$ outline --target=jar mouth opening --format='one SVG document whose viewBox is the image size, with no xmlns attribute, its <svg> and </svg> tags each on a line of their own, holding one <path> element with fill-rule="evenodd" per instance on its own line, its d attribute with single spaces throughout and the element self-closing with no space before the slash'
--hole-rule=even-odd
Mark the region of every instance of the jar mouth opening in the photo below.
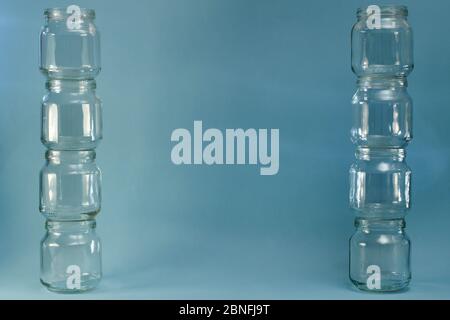
<svg viewBox="0 0 450 320">
<path fill-rule="evenodd" d="M 61 20 L 67 18 L 71 15 L 72 15 L 72 12 L 67 13 L 67 8 L 63 8 L 60 7 L 56 8 L 49 8 L 45 9 L 44 14 L 48 19 L 53 20 Z M 80 17 L 86 19 L 91 19 L 91 20 L 95 19 L 95 10 L 86 8 L 80 8 Z"/>
<path fill-rule="evenodd" d="M 396 16 L 401 17 L 407 17 L 408 15 L 408 10 L 407 6 L 403 5 L 375 5 L 380 9 L 380 13 L 381 17 L 392 17 Z M 359 19 L 363 18 L 367 18 L 371 13 L 370 11 L 368 14 L 368 8 L 369 10 L 370 6 L 364 6 L 366 7 L 361 7 L 357 9 L 357 13 L 356 14 Z"/>
</svg>

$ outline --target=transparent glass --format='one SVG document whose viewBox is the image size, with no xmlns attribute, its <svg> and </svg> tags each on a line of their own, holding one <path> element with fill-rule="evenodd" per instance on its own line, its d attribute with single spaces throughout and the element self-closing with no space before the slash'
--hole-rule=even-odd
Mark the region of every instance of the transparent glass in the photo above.
<svg viewBox="0 0 450 320">
<path fill-rule="evenodd" d="M 95 288 L 98 284 L 102 276 L 101 255 L 101 243 L 95 232 L 96 222 L 92 221 L 66 222 L 47 221 L 46 226 L 47 232 L 41 243 L 41 281 L 49 290 L 64 293 L 74 293 L 86 291 Z"/>
<path fill-rule="evenodd" d="M 404 231 L 405 223 L 403 219 L 389 220 L 375 220 L 355 219 L 356 233 L 350 238 L 350 278 L 353 284 L 359 289 L 374 292 L 383 292 L 396 291 L 404 289 L 408 286 L 411 279 L 410 262 L 410 240 Z"/>
<path fill-rule="evenodd" d="M 95 218 L 101 207 L 101 173 L 95 162 L 95 150 L 102 138 L 102 111 L 101 102 L 96 96 L 96 83 L 94 79 L 100 72 L 100 36 L 94 23 L 95 11 L 72 5 L 65 9 L 59 8 L 45 10 L 46 21 L 40 35 L 40 69 L 47 78 L 47 93 L 42 100 L 41 141 L 47 147 L 46 162 L 40 173 L 40 210 L 47 220 L 46 225 L 47 233 L 41 244 L 41 282 L 49 289 L 56 292 L 81 292 L 94 288 L 101 280 L 101 250 L 100 241 L 95 232 Z"/>
<path fill-rule="evenodd" d="M 59 151 L 49 150 L 46 154 L 47 164 L 42 168 L 40 178 L 40 211 L 48 220 L 63 221 L 72 221 L 92 219 L 99 213 L 101 205 L 101 173 L 95 162 L 95 151 Z"/>
<path fill-rule="evenodd" d="M 414 66 L 413 59 L 413 35 L 412 30 L 407 20 L 408 12 L 407 7 L 403 6 L 389 5 L 380 5 L 380 12 L 375 12 L 369 7 L 365 7 L 358 9 L 357 14 L 358 19 L 352 30 L 351 36 L 352 44 L 352 55 L 351 59 L 353 72 L 358 76 L 398 76 L 405 77 L 411 72 Z M 374 23 L 375 13 L 379 13 L 379 25 Z"/>
<path fill-rule="evenodd" d="M 378 149 L 358 148 L 356 154 L 357 161 L 351 166 L 350 173 L 350 207 L 355 210 L 356 217 L 384 219 L 390 219 L 403 218 L 410 207 L 410 197 L 411 171 L 405 161 L 405 153 L 403 149 Z"/>
<path fill-rule="evenodd" d="M 353 117 L 351 133 L 351 139 L 356 148 L 356 160 L 350 168 L 350 187 L 349 198 L 350 206 L 356 217 L 356 232 L 350 240 L 350 279 L 357 288 L 369 291 L 380 292 L 401 290 L 408 286 L 411 278 L 410 265 L 410 241 L 404 232 L 405 224 L 404 219 L 411 205 L 411 170 L 405 162 L 406 149 L 413 136 L 412 127 L 413 102 L 407 91 L 407 77 L 413 69 L 413 39 L 412 30 L 407 20 L 408 11 L 405 6 L 385 5 L 380 6 L 372 5 L 358 9 L 356 22 L 351 32 L 352 46 L 351 59 L 353 72 L 357 75 L 357 90 L 352 99 L 352 111 Z"/>
<path fill-rule="evenodd" d="M 81 80 L 92 79 L 96 77 L 100 71 L 101 67 L 100 56 L 100 35 L 98 30 L 94 23 L 95 15 L 95 11 L 88 9 L 81 9 L 79 13 L 72 10 L 60 8 L 54 8 L 45 10 L 46 24 L 41 30 L 40 39 L 40 69 L 46 76 L 52 79 L 72 79 Z"/>
<path fill-rule="evenodd" d="M 391 79 L 377 78 L 360 78 L 358 81 L 358 88 L 352 100 L 353 125 L 351 131 L 352 142 L 362 147 L 375 148 L 405 148 L 413 136 L 412 127 L 412 119 L 413 105 L 412 100 L 407 91 L 406 78 L 395 78 Z"/>
<path fill-rule="evenodd" d="M 42 123 L 41 138 L 42 142 L 47 148 L 55 150 L 87 150 L 96 148 L 102 138 L 102 109 L 100 99 L 96 97 L 95 91 L 96 85 L 94 80 L 72 81 L 74 80 L 49 80 L 47 84 L 48 93 L 44 96 L 42 106 Z"/>
</svg>

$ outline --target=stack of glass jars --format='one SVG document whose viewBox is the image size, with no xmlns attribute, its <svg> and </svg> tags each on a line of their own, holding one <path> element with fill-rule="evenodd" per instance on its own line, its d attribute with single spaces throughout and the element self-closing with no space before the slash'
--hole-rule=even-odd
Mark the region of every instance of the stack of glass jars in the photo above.
<svg viewBox="0 0 450 320">
<path fill-rule="evenodd" d="M 353 126 L 351 132 L 352 141 L 356 147 L 356 160 L 350 170 L 350 204 L 356 216 L 355 222 L 356 232 L 350 240 L 350 278 L 354 285 L 362 290 L 381 291 L 396 291 L 406 288 L 411 280 L 410 264 L 410 241 L 404 231 L 405 225 L 404 218 L 410 207 L 410 190 L 411 172 L 405 161 L 405 149 L 412 137 L 412 101 L 407 91 L 407 77 L 413 68 L 413 60 L 412 31 L 407 21 L 408 9 L 403 6 L 370 6 L 357 11 L 358 20 L 352 31 L 352 68 L 358 79 L 357 84 L 358 88 L 352 100 L 353 112 Z"/>
<path fill-rule="evenodd" d="M 41 243 L 41 282 L 50 290 L 60 292 L 80 292 L 94 288 L 102 278 L 100 241 L 95 232 L 96 225 L 95 218 L 100 211 L 101 195 L 101 173 L 95 162 L 95 149 L 102 138 L 102 118 L 101 101 L 95 96 L 96 83 L 94 79 L 100 72 L 100 40 L 98 31 L 94 23 L 95 14 L 93 10 L 81 9 L 75 5 L 65 9 L 49 9 L 45 11 L 46 23 L 41 32 L 40 39 L 40 69 L 47 78 L 46 86 L 48 91 L 42 101 L 42 142 L 48 149 L 46 153 L 46 164 L 40 172 L 40 211 L 45 216 L 47 233 Z"/>
</svg>

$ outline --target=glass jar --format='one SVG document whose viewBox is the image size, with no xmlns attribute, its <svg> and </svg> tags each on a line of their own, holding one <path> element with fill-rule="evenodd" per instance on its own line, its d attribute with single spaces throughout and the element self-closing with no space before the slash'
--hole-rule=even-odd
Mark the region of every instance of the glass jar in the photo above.
<svg viewBox="0 0 450 320">
<path fill-rule="evenodd" d="M 357 22 L 353 27 L 351 35 L 352 45 L 351 59 L 353 72 L 359 77 L 366 76 L 386 76 L 390 77 L 394 76 L 406 77 L 412 70 L 414 65 L 413 60 L 413 39 L 412 30 L 407 20 L 408 12 L 407 7 L 394 5 L 383 5 L 381 6 L 371 6 L 358 9 L 357 14 Z"/>
<path fill-rule="evenodd" d="M 96 85 L 95 80 L 84 80 L 80 81 L 66 80 L 49 80 L 47 84 L 48 93 L 44 96 L 42 106 L 42 123 L 41 138 L 42 142 L 47 148 L 55 150 L 86 150 L 93 149 L 97 147 L 102 138 L 102 109 L 100 99 L 96 97 L 95 91 Z"/>
<path fill-rule="evenodd" d="M 71 6 L 66 9 L 60 8 L 47 9 L 45 12 L 46 22 L 41 31 L 40 38 L 40 69 L 48 78 L 55 79 L 69 79 L 82 80 L 95 78 L 99 73 L 101 68 L 100 55 L 100 35 L 94 23 L 95 15 L 94 10 L 74 8 Z"/>
<path fill-rule="evenodd" d="M 350 238 L 350 279 L 357 288 L 373 292 L 385 292 L 402 290 L 407 287 L 411 279 L 410 262 L 410 240 L 404 231 L 405 223 L 404 219 L 386 220 L 377 220 L 355 219 L 356 233 Z"/>
<path fill-rule="evenodd" d="M 357 217 L 389 219 L 403 218 L 410 207 L 410 197 L 411 171 L 405 161 L 405 151 L 402 149 L 378 149 L 358 148 L 356 154 L 357 161 L 351 166 L 350 173 L 350 206 L 354 210 Z"/>
<path fill-rule="evenodd" d="M 76 221 L 94 219 L 100 210 L 101 204 L 101 173 L 95 162 L 95 151 L 61 151 L 47 150 L 46 155 L 47 161 L 40 174 L 40 212 L 48 219 L 54 221 Z"/>
<path fill-rule="evenodd" d="M 413 137 L 412 128 L 412 119 L 413 105 L 412 100 L 407 91 L 407 87 L 406 78 L 395 78 L 391 79 L 377 78 L 360 78 L 358 81 L 358 88 L 352 99 L 353 123 L 351 131 L 352 142 L 360 147 L 375 148 L 405 148 Z"/>
<path fill-rule="evenodd" d="M 67 222 L 46 221 L 46 228 L 47 232 L 41 243 L 41 282 L 50 290 L 58 292 L 75 293 L 89 290 L 95 288 L 100 281 L 102 276 L 101 257 L 101 243 L 95 232 L 96 222 L 92 221 Z"/>
</svg>

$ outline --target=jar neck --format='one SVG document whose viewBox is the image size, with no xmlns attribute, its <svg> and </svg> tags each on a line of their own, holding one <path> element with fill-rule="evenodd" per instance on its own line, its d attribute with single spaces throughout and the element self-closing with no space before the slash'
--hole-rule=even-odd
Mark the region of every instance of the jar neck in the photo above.
<svg viewBox="0 0 450 320">
<path fill-rule="evenodd" d="M 408 14 L 408 10 L 406 6 L 402 5 L 380 5 L 378 6 L 381 19 L 386 18 L 390 18 L 405 19 L 406 21 Z M 374 14 L 374 11 L 371 6 L 362 7 L 358 8 L 356 14 L 359 21 L 367 20 L 370 16 Z"/>
<path fill-rule="evenodd" d="M 84 93 L 88 91 L 94 91 L 96 88 L 96 80 L 50 80 L 46 82 L 46 87 L 49 91 L 57 93 L 65 92 L 69 93 Z"/>
<path fill-rule="evenodd" d="M 356 158 L 360 160 L 368 161 L 376 159 L 390 159 L 393 161 L 404 162 L 406 155 L 405 149 L 399 148 L 386 149 L 382 148 L 373 148 L 357 147 L 355 154 Z"/>
<path fill-rule="evenodd" d="M 372 89 L 401 88 L 407 88 L 408 84 L 407 82 L 407 78 L 402 76 L 392 77 L 388 77 L 379 75 L 377 76 L 362 76 L 357 79 L 357 85 L 359 88 Z"/>
<path fill-rule="evenodd" d="M 58 165 L 62 163 L 67 164 L 74 164 L 91 163 L 95 161 L 96 155 L 95 151 L 91 150 L 81 151 L 64 151 L 48 150 L 46 153 L 46 158 L 50 163 Z"/>
<path fill-rule="evenodd" d="M 355 218 L 355 226 L 358 230 L 365 231 L 390 231 L 394 230 L 402 232 L 406 228 L 406 223 L 404 219 L 393 219 L 387 220 L 379 219 L 375 219 L 367 220 L 369 219 Z"/>
<path fill-rule="evenodd" d="M 73 234 L 95 232 L 96 224 L 96 220 L 76 221 L 63 221 L 65 222 L 53 221 L 47 220 L 45 226 L 47 231 L 53 233 L 61 233 L 59 234 L 68 233 Z"/>
</svg>

